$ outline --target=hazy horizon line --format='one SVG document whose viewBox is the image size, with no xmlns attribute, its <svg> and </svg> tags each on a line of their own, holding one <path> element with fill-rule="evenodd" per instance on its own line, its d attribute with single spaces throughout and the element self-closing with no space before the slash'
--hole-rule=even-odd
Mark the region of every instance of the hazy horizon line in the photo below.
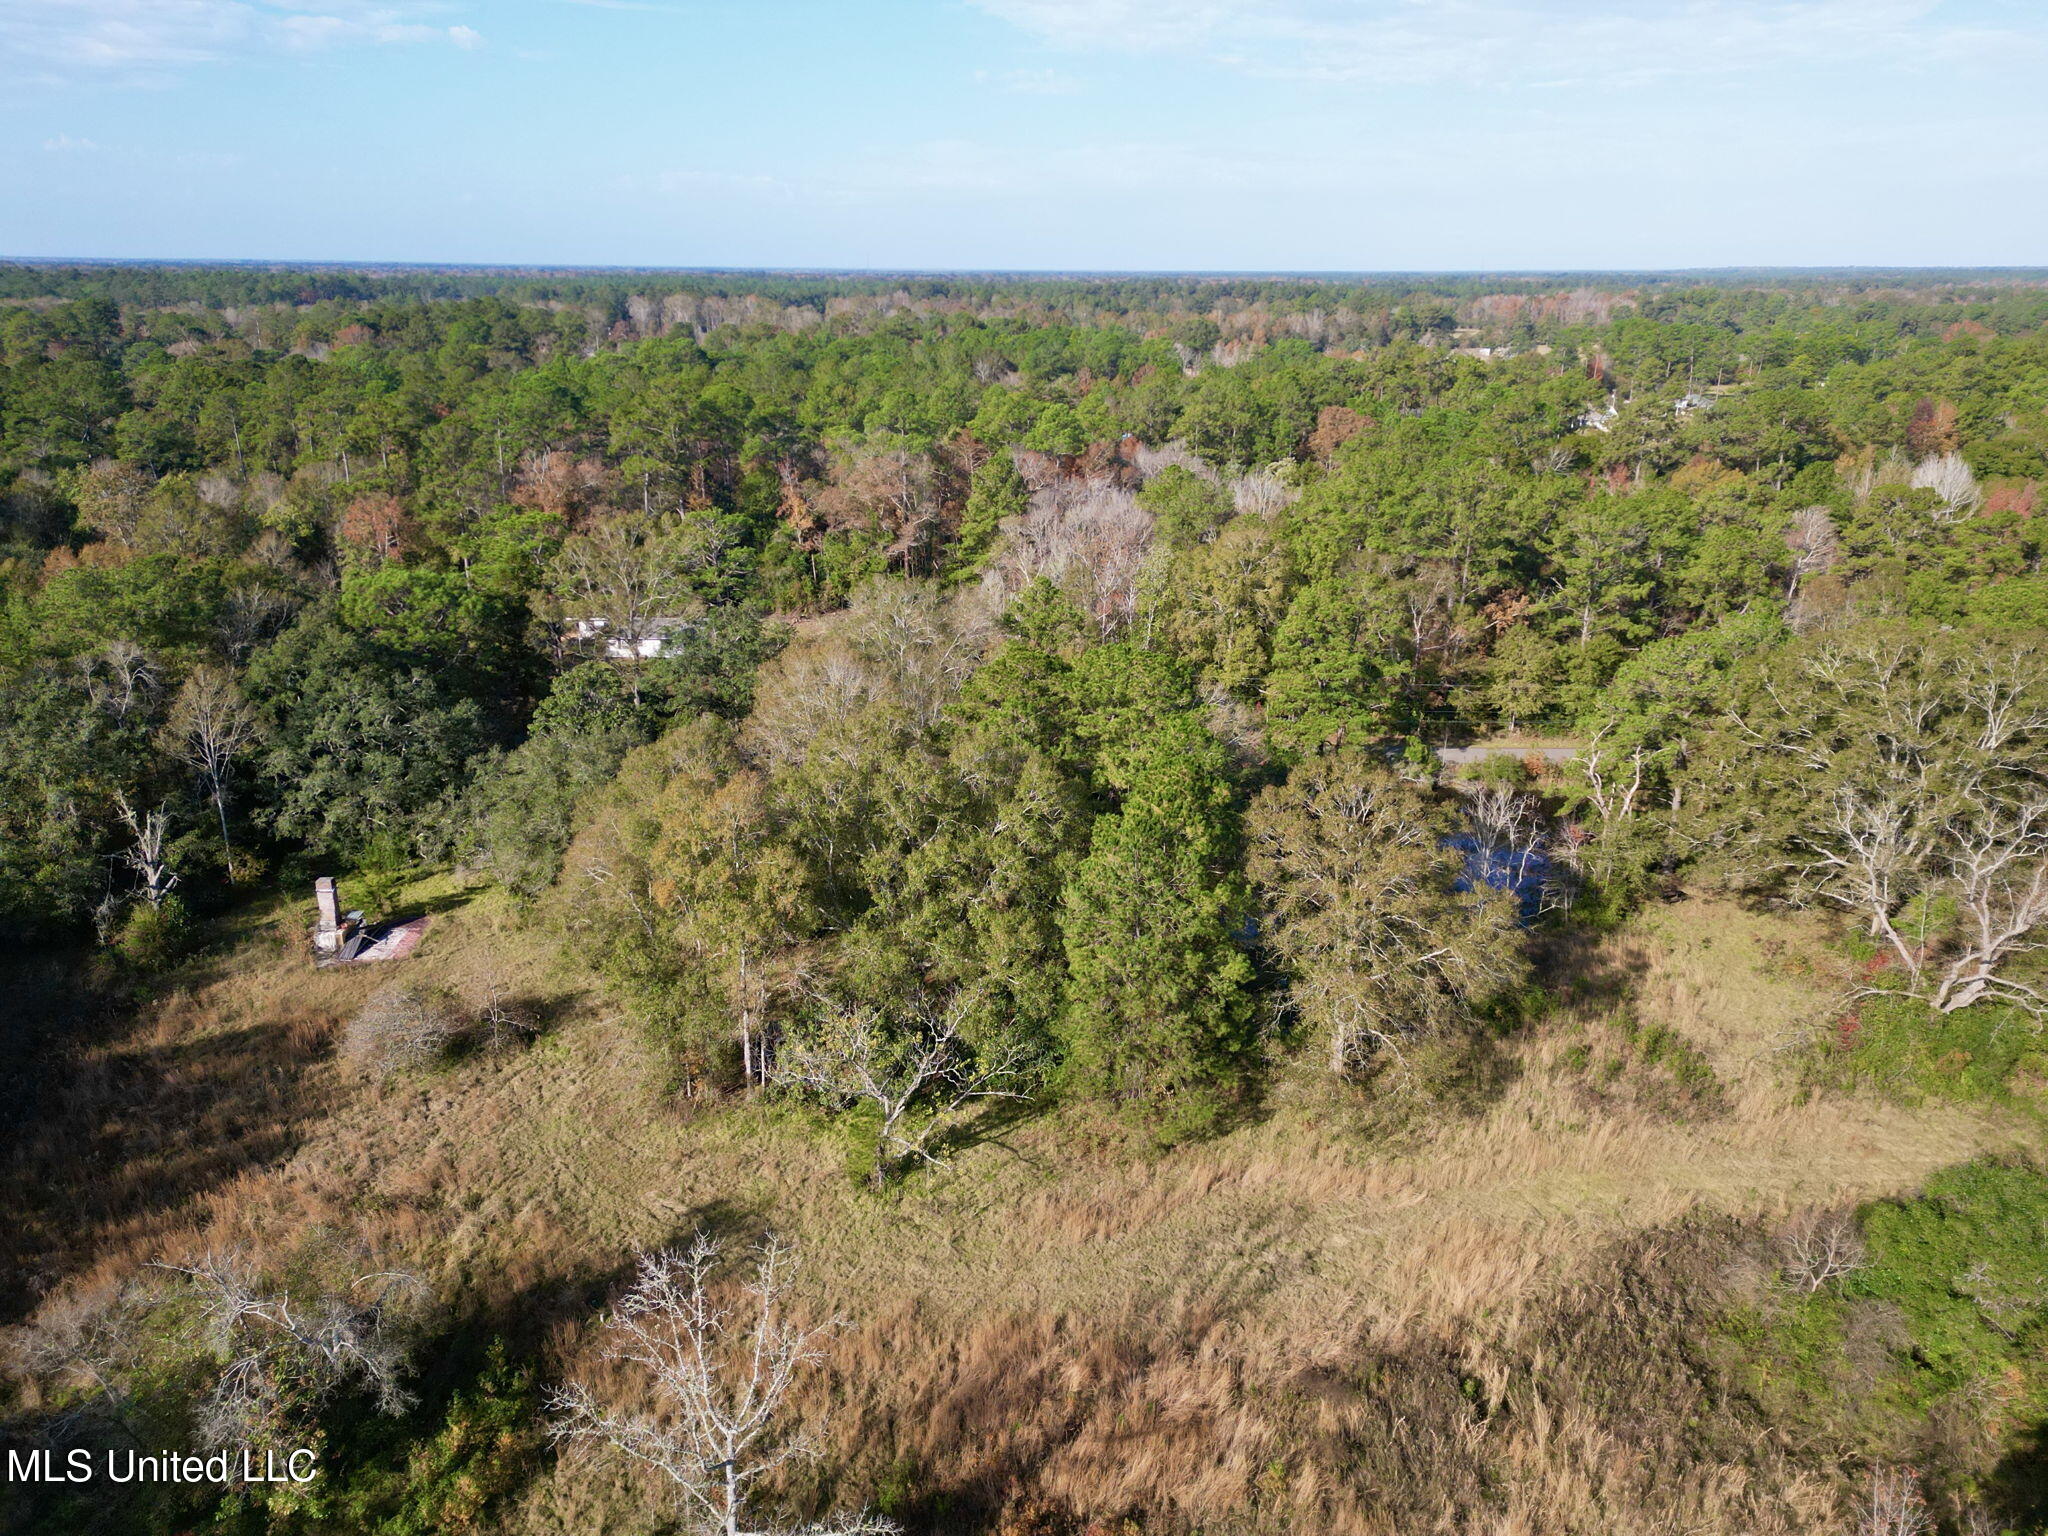
<svg viewBox="0 0 2048 1536">
<path fill-rule="evenodd" d="M 1263 278 L 1312 280 L 1418 278 L 1592 278 L 1745 275 L 1973 275 L 2048 279 L 2048 265 L 1847 263 L 1839 264 L 1717 264 L 1694 266 L 1355 268 L 1280 268 L 877 266 L 609 263 L 353 258 L 217 257 L 0 254 L 0 265 L 31 268 L 69 266 L 296 269 L 334 271 L 488 272 L 555 274 L 609 273 L 654 275 L 887 278 Z"/>
</svg>

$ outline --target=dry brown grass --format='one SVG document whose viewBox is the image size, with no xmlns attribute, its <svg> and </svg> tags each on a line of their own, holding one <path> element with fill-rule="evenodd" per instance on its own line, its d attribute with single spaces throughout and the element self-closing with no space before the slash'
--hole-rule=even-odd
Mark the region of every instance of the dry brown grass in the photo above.
<svg viewBox="0 0 2048 1536">
<path fill-rule="evenodd" d="M 45 1286 L 79 1284 L 222 1234 L 277 1248 L 313 1223 L 346 1231 L 429 1276 L 444 1297 L 515 1310 L 548 1371 L 588 1364 L 589 1318 L 627 1256 L 711 1220 L 739 1230 L 771 1224 L 800 1242 L 815 1304 L 843 1313 L 829 1481 L 793 1492 L 864 1499 L 893 1478 L 932 1525 L 963 1529 L 1003 1505 L 1222 1532 L 1815 1532 L 1831 1529 L 1838 1489 L 1738 1420 L 1684 1340 L 1711 1308 L 1716 1278 L 1778 1213 L 1910 1188 L 1932 1170 L 2024 1135 L 1992 1114 L 1799 1094 L 1780 1045 L 1826 1012 L 1836 984 L 1798 926 L 1697 901 L 1653 912 L 1588 959 L 1589 970 L 1628 982 L 1635 1017 L 1679 1031 L 1712 1063 L 1724 1089 L 1716 1111 L 1679 1115 L 1585 1091 L 1568 1053 L 1603 1029 L 1611 994 L 1575 1003 L 1510 1045 L 1504 1087 L 1486 1103 L 1424 1118 L 1391 1138 L 1363 1135 L 1355 1104 L 1309 1078 L 1281 1083 L 1265 1118 L 1217 1142 L 1155 1156 L 1122 1126 L 1075 1109 L 1025 1124 L 884 1200 L 847 1178 L 839 1144 L 808 1119 L 762 1104 L 685 1117 L 656 1103 L 657 1066 L 635 1032 L 487 895 L 436 920 L 406 978 L 476 995 L 493 974 L 517 994 L 558 1003 L 557 1026 L 529 1049 L 379 1082 L 334 1057 L 335 1032 L 384 970 L 314 972 L 297 951 L 292 911 L 79 1056 L 59 1114 L 38 1117 L 43 1142 L 10 1168 L 17 1187 L 106 1185 L 67 1222 L 46 1198 L 23 1257 Z M 537 1477 L 503 1518 L 514 1531 L 633 1529 L 644 1490 L 604 1467 L 577 1462 Z"/>
</svg>

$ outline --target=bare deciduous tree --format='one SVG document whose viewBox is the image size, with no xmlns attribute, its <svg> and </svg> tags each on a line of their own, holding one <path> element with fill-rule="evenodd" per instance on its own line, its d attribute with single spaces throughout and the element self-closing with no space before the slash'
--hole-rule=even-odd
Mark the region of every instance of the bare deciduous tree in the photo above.
<svg viewBox="0 0 2048 1536">
<path fill-rule="evenodd" d="M 1878 1466 L 1872 1468 L 1855 1536 L 1925 1536 L 1934 1529 L 1935 1523 L 1915 1475 L 1910 1469 Z"/>
<path fill-rule="evenodd" d="M 1327 1041 L 1330 1070 L 1340 1076 L 1354 1073 L 1377 1055 L 1399 1061 L 1404 1040 L 1447 1032 L 1469 1021 L 1481 1001 L 1517 983 L 1525 971 L 1512 903 L 1492 893 L 1456 890 L 1462 859 L 1446 843 L 1447 825 L 1426 794 L 1364 756 L 1335 754 L 1313 760 L 1256 799 L 1246 822 L 1252 845 L 1247 868 L 1265 897 L 1264 937 L 1294 976 L 1294 996 L 1306 1019 Z"/>
<path fill-rule="evenodd" d="M 2010 973 L 2009 961 L 2040 946 L 2039 932 L 2048 919 L 2048 789 L 2037 768 L 2048 737 L 2048 662 L 2031 642 L 2000 643 L 1886 627 L 1827 638 L 1761 670 L 1692 775 L 1706 792 L 1702 827 L 1745 882 L 1854 912 L 1889 952 L 1910 992 L 1946 1013 L 1989 998 L 2048 1015 L 2048 995 Z"/>
<path fill-rule="evenodd" d="M 892 566 L 913 574 L 928 574 L 943 508 L 940 484 L 931 456 L 887 440 L 850 447 L 835 459 L 831 481 L 816 501 L 830 528 L 879 532 L 891 537 L 884 556 Z"/>
<path fill-rule="evenodd" d="M 1935 977 L 1931 1000 L 1937 1011 L 1950 1012 L 1991 996 L 2018 1003 L 2036 1013 L 2048 1012 L 2048 996 L 1998 969 L 2011 956 L 2042 947 L 2030 937 L 2048 917 L 2048 790 L 2031 789 L 2014 796 L 1975 790 L 1965 797 L 1976 812 L 1952 827 L 1949 862 L 1960 937 Z"/>
<path fill-rule="evenodd" d="M 1497 782 L 1480 784 L 1467 798 L 1467 814 L 1479 872 L 1490 886 L 1520 895 L 1534 883 L 1537 891 L 1536 910 L 1544 913 L 1568 908 L 1573 898 L 1570 867 L 1556 857 L 1547 833 L 1541 805 L 1536 796 Z"/>
<path fill-rule="evenodd" d="M 1812 575 L 1824 574 L 1839 562 L 1841 551 L 1840 540 L 1829 508 L 1817 505 L 1803 508 L 1793 514 L 1785 539 L 1792 554 L 1785 597 L 1789 603 L 1796 595 L 1801 581 Z"/>
<path fill-rule="evenodd" d="M 1270 517 L 1283 510 L 1299 498 L 1299 493 L 1290 487 L 1273 466 L 1249 471 L 1229 484 L 1235 511 L 1242 515 Z"/>
<path fill-rule="evenodd" d="M 1956 452 L 1928 455 L 1913 468 L 1909 483 L 1913 488 L 1932 490 L 1941 500 L 1942 506 L 1936 520 L 1952 523 L 1970 515 L 1982 502 L 1983 494 L 1967 462 Z"/>
<path fill-rule="evenodd" d="M 788 1397 L 799 1380 L 823 1363 L 820 1342 L 839 1320 L 806 1325 L 788 1315 L 798 1261 L 793 1249 L 773 1236 L 764 1240 L 736 1301 L 722 1304 L 713 1293 L 723 1247 L 701 1230 L 688 1248 L 641 1256 L 634 1280 L 607 1318 L 605 1359 L 638 1367 L 646 1374 L 654 1405 L 648 1412 L 607 1407 L 581 1382 L 550 1392 L 551 1436 L 558 1445 L 606 1447 L 667 1479 L 677 1504 L 700 1530 L 736 1536 L 755 1529 L 745 1522 L 746 1508 L 762 1478 L 791 1461 L 816 1456 L 812 1436 L 788 1425 Z M 893 1532 L 893 1523 L 865 1515 L 804 1531 L 819 1536 Z"/>
<path fill-rule="evenodd" d="M 68 488 L 78 510 L 78 523 L 101 538 L 117 544 L 131 543 L 145 512 L 153 482 L 145 471 L 114 459 L 101 458 L 76 475 Z"/>
<path fill-rule="evenodd" d="M 538 1032 L 538 1026 L 530 1008 L 513 997 L 502 977 L 494 974 L 486 978 L 482 1003 L 478 1009 L 477 1034 L 484 1049 L 495 1052 L 512 1049 L 533 1039 Z"/>
<path fill-rule="evenodd" d="M 832 1101 L 871 1105 L 878 1114 L 880 1144 L 903 1160 L 938 1167 L 943 1160 L 932 1150 L 933 1140 L 970 1102 L 1026 1096 L 1006 1085 L 1016 1080 L 1019 1062 L 1013 1053 L 978 1063 L 960 1039 L 960 1026 L 968 1011 L 967 1000 L 958 994 L 939 1007 L 921 995 L 913 1000 L 902 1023 L 893 1025 L 876 1008 L 851 1006 L 814 993 L 820 1015 L 810 1027 L 784 1038 L 770 1073 L 771 1082 Z M 886 1158 L 878 1157 L 872 1179 L 879 1185 L 887 1175 Z"/>
<path fill-rule="evenodd" d="M 1797 1214 L 1779 1237 L 1786 1280 L 1809 1294 L 1868 1265 L 1864 1243 L 1853 1216 L 1841 1211 L 1810 1209 Z"/>
<path fill-rule="evenodd" d="M 1062 476 L 1034 485 L 1029 511 L 1005 528 L 1009 535 L 984 578 L 984 589 L 993 597 L 1006 600 L 1041 576 L 1077 596 L 1104 637 L 1127 627 L 1137 615 L 1142 576 L 1153 538 L 1154 520 L 1129 488 L 1078 476 Z"/>
<path fill-rule="evenodd" d="M 261 579 L 244 579 L 230 587 L 222 603 L 214 629 L 229 656 L 239 662 L 247 657 L 263 639 L 282 628 L 298 606 L 290 592 Z"/>
<path fill-rule="evenodd" d="M 96 706 L 117 719 L 125 719 L 129 714 L 155 697 L 162 682 L 156 661 L 142 647 L 130 641 L 117 639 L 109 642 L 96 654 L 81 661 L 88 694 Z"/>
<path fill-rule="evenodd" d="M 134 1439 L 128 1420 L 130 1399 L 127 1381 L 137 1362 L 137 1318 L 133 1286 L 103 1285 L 95 1288 L 63 1291 L 42 1305 L 33 1321 L 11 1330 L 5 1337 L 5 1362 L 18 1375 L 42 1380 L 69 1394 L 69 1405 L 44 1426 L 44 1437 L 59 1441 L 73 1437 L 90 1425 L 107 1425 Z"/>
<path fill-rule="evenodd" d="M 345 1027 L 343 1051 L 354 1060 L 385 1074 L 429 1064 L 448 1050 L 461 1032 L 461 1021 L 447 998 L 439 992 L 393 983 L 375 991 Z"/>
<path fill-rule="evenodd" d="M 640 702 L 638 661 L 663 632 L 659 620 L 688 616 L 700 610 L 697 582 L 725 553 L 726 538 L 715 518 L 615 514 L 565 542 L 551 570 L 551 585 L 558 616 L 583 627 L 600 642 L 600 654 L 622 666 L 636 702 Z"/>
<path fill-rule="evenodd" d="M 1594 730 L 1585 746 L 1577 753 L 1575 762 L 1587 786 L 1587 797 L 1605 826 L 1623 821 L 1634 814 L 1638 797 L 1642 792 L 1650 749 L 1641 740 L 1624 744 L 1614 739 L 1617 734 L 1613 721 L 1604 719 Z"/>
<path fill-rule="evenodd" d="M 203 664 L 192 671 L 174 700 L 162 735 L 170 749 L 200 777 L 215 808 L 224 847 L 230 842 L 226 811 L 228 779 L 236 759 L 259 737 L 259 719 L 226 669 Z"/>
<path fill-rule="evenodd" d="M 131 836 L 131 843 L 116 856 L 138 877 L 140 895 L 152 906 L 159 905 L 179 882 L 179 876 L 171 869 L 166 848 L 168 837 L 168 816 L 161 808 L 139 813 L 124 793 L 117 792 L 114 797 L 115 811 Z"/>
<path fill-rule="evenodd" d="M 845 614 L 824 634 L 786 649 L 762 667 L 755 710 L 744 735 L 748 749 L 777 766 L 802 761 L 825 726 L 873 702 L 899 707 L 919 729 L 934 722 L 997 637 L 982 602 L 948 597 L 933 583 L 884 579 L 871 582 L 854 595 Z"/>
<path fill-rule="evenodd" d="M 184 1277 L 201 1308 L 201 1335 L 219 1370 L 200 1420 L 205 1439 L 215 1447 L 261 1439 L 346 1386 L 370 1390 L 382 1412 L 401 1413 L 414 1400 L 400 1382 L 406 1368 L 406 1327 L 429 1294 L 423 1280 L 405 1271 L 362 1273 L 305 1299 L 263 1281 L 246 1253 L 213 1251 L 189 1263 L 155 1266 Z"/>
</svg>

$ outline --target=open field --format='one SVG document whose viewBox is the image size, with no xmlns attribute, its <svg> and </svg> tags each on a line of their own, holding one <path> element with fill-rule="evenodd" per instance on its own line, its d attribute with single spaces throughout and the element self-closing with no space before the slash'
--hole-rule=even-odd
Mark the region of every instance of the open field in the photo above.
<svg viewBox="0 0 2048 1536">
<path fill-rule="evenodd" d="M 490 978 L 552 1012 L 552 1028 L 530 1049 L 379 1084 L 333 1051 L 343 1021 L 394 968 L 313 972 L 297 949 L 304 913 L 275 909 L 87 1049 L 29 1119 L 6 1175 L 29 1220 L 12 1235 L 16 1272 L 49 1297 L 116 1281 L 147 1259 L 232 1242 L 281 1256 L 315 1229 L 358 1237 L 384 1262 L 415 1266 L 456 1309 L 523 1319 L 515 1337 L 549 1377 L 586 1355 L 589 1318 L 631 1253 L 710 1223 L 737 1233 L 773 1226 L 802 1244 L 808 1293 L 851 1323 L 836 1342 L 830 1470 L 851 1497 L 895 1487 L 898 1507 L 938 1522 L 1004 1506 L 1109 1516 L 1140 1510 L 1210 1531 L 1828 1531 L 1839 1496 L 1716 1392 L 1709 1352 L 1681 1337 L 1715 1296 L 1756 1283 L 1760 1234 L 1789 1211 L 1908 1190 L 1931 1171 L 1983 1151 L 2038 1143 L 2031 1118 L 1801 1091 L 1795 1049 L 1832 1015 L 1844 983 L 1810 928 L 1701 901 L 1658 908 L 1568 965 L 1577 983 L 1549 1017 L 1522 1030 L 1445 1106 L 1407 1120 L 1282 1072 L 1261 1115 L 1226 1138 L 1160 1155 L 1121 1122 L 1070 1109 L 1002 1127 L 944 1171 L 877 1199 L 848 1178 L 841 1139 L 810 1116 L 765 1103 L 689 1113 L 656 1102 L 657 1067 L 638 1034 L 489 895 L 438 915 L 404 976 L 475 995 Z M 578 1462 L 538 1471 L 503 1508 L 510 1530 L 634 1530 L 642 1490 Z M 1630 1054 L 1614 1017 L 1681 1036 L 1703 1063 L 1684 1083 Z"/>
</svg>

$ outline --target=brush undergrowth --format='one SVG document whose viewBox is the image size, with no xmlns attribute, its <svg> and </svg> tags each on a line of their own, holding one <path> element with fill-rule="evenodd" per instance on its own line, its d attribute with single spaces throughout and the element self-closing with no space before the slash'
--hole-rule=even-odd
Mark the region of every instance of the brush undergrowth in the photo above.
<svg viewBox="0 0 2048 1536">
<path fill-rule="evenodd" d="M 1951 1511 L 1952 1529 L 2048 1530 L 2048 1461 L 2040 1454 L 2048 1422 L 2048 1176 L 2029 1164 L 1981 1160 L 1937 1173 L 1917 1196 L 1871 1203 L 1855 1214 L 1863 1248 L 1854 1268 L 1810 1292 L 1778 1282 L 1729 1315 L 1725 1331 L 1738 1350 L 1744 1383 L 1775 1419 L 1827 1435 L 1840 1458 L 1912 1464 Z M 1972 1509 L 2000 1523 L 1969 1526 Z"/>
<path fill-rule="evenodd" d="M 1240 1122 L 1174 1148 L 1099 1107 L 1054 1103 L 952 1149 L 949 1166 L 868 1189 L 866 1128 L 774 1102 L 668 1100 L 640 1023 L 554 959 L 554 945 L 486 896 L 437 914 L 407 982 L 548 1000 L 551 1028 L 530 1050 L 465 1054 L 430 1071 L 368 1078 L 334 1056 L 346 1022 L 385 978 L 304 967 L 301 913 L 250 910 L 237 937 L 160 979 L 153 997 L 36 1046 L 51 1061 L 0 1164 L 25 1218 L 0 1239 L 34 1267 L 13 1315 L 223 1234 L 274 1260 L 283 1234 L 323 1221 L 429 1276 L 450 1314 L 486 1319 L 418 1350 L 420 1406 L 396 1420 L 338 1401 L 321 1420 L 331 1478 L 313 1503 L 195 1507 L 114 1523 L 75 1504 L 37 1529 L 320 1533 L 651 1531 L 655 1503 L 629 1476 L 545 1454 L 534 1397 L 590 1364 L 592 1325 L 630 1253 L 706 1223 L 744 1237 L 770 1224 L 804 1246 L 814 1305 L 849 1317 L 806 1412 L 824 1416 L 824 1458 L 773 1492 L 791 1516 L 862 1505 L 896 1513 L 917 1536 L 1185 1536 L 1724 1533 L 1835 1536 L 1850 1530 L 1863 1460 L 1909 1461 L 1964 1492 L 2022 1489 L 2038 1327 L 2004 1308 L 2026 1277 L 2019 1256 L 1992 1257 L 1988 1336 L 1862 1271 L 1809 1297 L 1728 1277 L 1771 1270 L 1772 1214 L 1804 1203 L 1863 1210 L 1872 1255 L 1915 1246 L 1879 1232 L 1882 1201 L 2030 1124 L 1989 1102 L 1801 1090 L 1778 1043 L 1839 996 L 1838 959 L 1785 919 L 1706 904 L 1662 909 L 1615 938 L 1564 943 L 1545 983 L 1469 1038 L 1432 1045 L 1366 1086 L 1336 1084 L 1304 1053 Z M 2004 1404 L 1996 1446 L 1970 1416 L 1980 1400 Z"/>
</svg>

